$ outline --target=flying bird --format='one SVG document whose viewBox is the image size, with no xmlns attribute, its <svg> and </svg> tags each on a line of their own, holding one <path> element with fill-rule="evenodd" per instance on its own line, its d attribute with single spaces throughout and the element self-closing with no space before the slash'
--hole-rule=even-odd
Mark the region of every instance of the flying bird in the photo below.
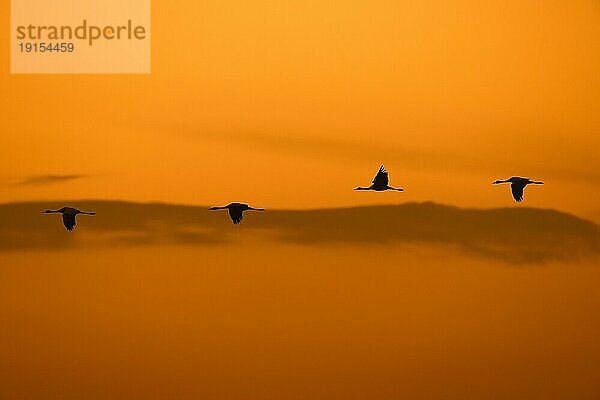
<svg viewBox="0 0 600 400">
<path fill-rule="evenodd" d="M 62 214 L 63 223 L 68 231 L 72 231 L 76 224 L 76 214 L 91 215 L 96 215 L 96 212 L 87 212 L 79 210 L 74 208 L 68 207 L 64 207 L 56 210 L 45 210 L 42 214 L 57 213 Z"/>
<path fill-rule="evenodd" d="M 511 183 L 511 189 L 513 197 L 517 202 L 522 202 L 524 195 L 524 188 L 529 184 L 536 184 L 540 185 L 545 183 L 544 182 L 538 181 L 534 181 L 528 178 L 516 177 L 512 177 L 505 180 L 497 180 L 492 184 Z"/>
<path fill-rule="evenodd" d="M 389 183 L 388 173 L 385 169 L 383 165 L 381 165 L 377 173 L 372 182 L 372 185 L 368 187 L 358 187 L 354 190 L 366 190 L 383 191 L 388 190 L 405 191 L 401 188 L 395 188 L 388 185 Z"/>
<path fill-rule="evenodd" d="M 226 206 L 220 206 L 212 207 L 208 210 L 217 210 L 228 209 L 229 214 L 234 224 L 236 225 L 240 224 L 243 218 L 243 212 L 248 210 L 259 211 L 265 211 L 265 208 L 255 208 L 251 207 L 247 204 L 239 203 L 231 203 Z"/>
</svg>

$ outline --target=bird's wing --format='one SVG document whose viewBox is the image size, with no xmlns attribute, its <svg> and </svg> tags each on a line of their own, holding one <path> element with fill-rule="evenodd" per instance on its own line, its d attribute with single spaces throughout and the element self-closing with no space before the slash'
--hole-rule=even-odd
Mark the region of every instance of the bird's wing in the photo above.
<svg viewBox="0 0 600 400">
<path fill-rule="evenodd" d="M 521 183 L 513 182 L 511 185 L 511 189 L 513 197 L 517 202 L 519 202 L 523 200 L 525 184 Z"/>
<path fill-rule="evenodd" d="M 372 182 L 374 186 L 379 187 L 379 186 L 383 187 L 387 187 L 389 182 L 388 178 L 388 174 L 383 165 L 382 165 L 379 170 Z"/>
<path fill-rule="evenodd" d="M 66 228 L 68 231 L 72 231 L 76 225 L 75 214 L 67 214 L 63 213 L 62 215 L 63 223 Z"/>
<path fill-rule="evenodd" d="M 237 225 L 240 224 L 243 218 L 243 212 L 241 208 L 229 208 L 228 211 L 233 223 Z"/>
</svg>

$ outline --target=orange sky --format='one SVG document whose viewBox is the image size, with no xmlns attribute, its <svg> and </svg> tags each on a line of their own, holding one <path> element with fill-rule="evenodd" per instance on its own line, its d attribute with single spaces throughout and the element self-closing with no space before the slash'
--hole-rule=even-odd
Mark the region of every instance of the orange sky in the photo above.
<svg viewBox="0 0 600 400">
<path fill-rule="evenodd" d="M 255 235 L 232 247 L 127 247 L 99 251 L 87 250 L 11 253 L 2 255 L 6 261 L 0 269 L 0 316 L 8 328 L 0 330 L 0 394 L 19 399 L 166 399 L 170 398 L 245 399 L 470 399 L 598 399 L 598 370 L 600 366 L 598 308 L 598 268 L 568 263 L 513 267 L 461 256 L 446 248 L 430 246 L 414 252 L 402 246 L 389 246 L 384 252 L 361 246 L 324 247 L 266 246 Z M 263 261 L 266 253 L 273 260 L 288 260 L 284 263 Z"/>
<path fill-rule="evenodd" d="M 598 399 L 600 282 L 597 225 L 553 211 L 513 209 L 524 206 L 552 208 L 600 220 L 600 2 L 596 0 L 458 0 L 232 1 L 152 0 L 152 73 L 148 75 L 10 75 L 9 0 L 0 1 L 0 201 L 39 200 L 43 203 L 0 206 L 0 319 L 9 328 L 0 333 L 0 395 L 22 399 L 59 398 L 356 399 L 483 399 Z M 203 205 L 241 201 L 268 208 L 313 208 L 431 200 L 466 207 L 508 207 L 512 210 L 480 212 L 426 204 L 351 210 L 250 213 L 236 229 L 225 212 L 213 213 L 204 208 L 153 206 L 112 202 L 82 203 L 99 215 L 79 218 L 76 232 L 65 232 L 58 215 L 42 215 L 39 211 L 63 205 L 45 200 L 86 198 L 173 202 Z M 525 204 L 516 206 L 507 187 L 495 187 L 490 182 L 513 175 L 530 176 L 548 184 L 525 189 Z M 391 185 L 405 187 L 405 193 L 354 192 L 353 187 L 368 184 L 382 162 L 390 172 Z"/>
<path fill-rule="evenodd" d="M 492 180 L 521 174 L 546 181 L 546 186 L 526 189 L 526 205 L 561 209 L 588 216 L 598 212 L 596 196 L 600 187 L 600 35 L 600 3 L 596 1 L 347 1 L 342 4 L 318 1 L 197 2 L 178 0 L 152 3 L 152 74 L 144 75 L 9 75 L 9 29 L 0 30 L 0 125 L 3 140 L 0 149 L 0 200 L 100 198 L 209 204 L 240 200 L 267 207 L 313 207 L 428 200 L 471 207 L 512 206 L 509 189 L 490 186 Z M 369 183 L 381 162 L 390 170 L 391 184 L 406 187 L 406 193 L 354 193 L 351 188 Z M 79 179 L 48 184 L 18 184 L 31 177 L 46 174 L 86 176 Z M 2 26 L 9 26 L 8 2 L 1 2 L 0 11 Z"/>
</svg>

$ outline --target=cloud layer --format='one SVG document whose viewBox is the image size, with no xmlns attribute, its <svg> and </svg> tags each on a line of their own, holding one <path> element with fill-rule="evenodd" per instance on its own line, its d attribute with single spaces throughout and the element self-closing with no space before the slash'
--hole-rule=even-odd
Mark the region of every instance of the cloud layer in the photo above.
<svg viewBox="0 0 600 400">
<path fill-rule="evenodd" d="M 66 175 L 48 174 L 46 175 L 33 175 L 25 178 L 18 182 L 17 181 L 17 185 L 22 186 L 38 186 L 51 184 L 65 182 L 79 179 L 87 177 L 85 175 Z"/>
<path fill-rule="evenodd" d="M 74 248 L 96 246 L 122 246 L 164 244 L 197 245 L 233 244 L 247 236 L 256 237 L 262 235 L 267 240 L 314 246 L 324 246 L 336 244 L 350 244 L 358 246 L 391 246 L 404 243 L 415 243 L 429 245 L 450 245 L 472 255 L 525 264 L 564 259 L 592 258 L 600 256 L 600 228 L 592 222 L 553 210 L 517 208 L 479 210 L 459 208 L 431 203 L 410 203 L 398 205 L 316 210 L 270 210 L 259 215 L 247 213 L 244 223 L 237 228 L 232 225 L 226 212 L 210 212 L 207 207 L 103 201 L 75 201 L 68 204 L 82 209 L 97 211 L 97 217 L 78 216 L 78 228 L 72 234 L 64 230 L 60 218 L 41 214 L 44 209 L 67 205 L 62 202 L 17 203 L 0 205 L 0 251 Z"/>
</svg>

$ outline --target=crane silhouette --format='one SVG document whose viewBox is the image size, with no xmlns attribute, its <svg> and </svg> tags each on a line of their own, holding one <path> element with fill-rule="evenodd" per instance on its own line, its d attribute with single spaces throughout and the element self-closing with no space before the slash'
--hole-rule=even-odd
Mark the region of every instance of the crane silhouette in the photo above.
<svg viewBox="0 0 600 400">
<path fill-rule="evenodd" d="M 218 206 L 212 207 L 208 210 L 218 210 L 227 209 L 232 220 L 235 225 L 240 224 L 243 218 L 243 212 L 248 210 L 259 211 L 265 211 L 265 208 L 255 208 L 251 207 L 247 204 L 239 203 L 231 203 L 226 206 Z"/>
<path fill-rule="evenodd" d="M 381 165 L 377 173 L 372 182 L 371 186 L 367 187 L 358 187 L 353 190 L 366 190 L 383 191 L 388 190 L 405 191 L 401 188 L 395 188 L 388 185 L 389 183 L 388 173 L 385 169 L 383 165 Z"/>
<path fill-rule="evenodd" d="M 74 230 L 76 223 L 76 215 L 80 214 L 87 215 L 96 215 L 96 212 L 87 212 L 83 211 L 70 207 L 65 207 L 55 210 L 47 210 L 43 211 L 43 214 L 58 213 L 62 214 L 63 223 L 67 230 L 70 231 Z"/>
<path fill-rule="evenodd" d="M 538 181 L 534 181 L 528 178 L 516 177 L 512 177 L 505 180 L 496 180 L 493 184 L 511 183 L 511 189 L 513 197 L 515 201 L 520 202 L 523 200 L 525 187 L 529 184 L 536 184 L 540 185 L 545 183 L 544 182 Z"/>
</svg>

